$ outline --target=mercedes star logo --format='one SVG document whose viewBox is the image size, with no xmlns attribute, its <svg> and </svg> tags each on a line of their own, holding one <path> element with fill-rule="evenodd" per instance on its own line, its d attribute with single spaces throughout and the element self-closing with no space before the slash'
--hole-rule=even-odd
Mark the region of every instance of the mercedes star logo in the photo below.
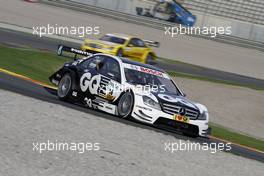
<svg viewBox="0 0 264 176">
<path fill-rule="evenodd" d="M 187 111 L 183 108 L 180 108 L 179 113 L 181 116 L 184 116 L 186 112 Z"/>
</svg>

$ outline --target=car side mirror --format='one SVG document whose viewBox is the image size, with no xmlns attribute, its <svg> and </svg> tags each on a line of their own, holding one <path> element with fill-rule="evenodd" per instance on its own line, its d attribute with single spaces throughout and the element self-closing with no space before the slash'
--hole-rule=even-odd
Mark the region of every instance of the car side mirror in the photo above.
<svg viewBox="0 0 264 176">
<path fill-rule="evenodd" d="M 126 45 L 129 47 L 133 47 L 135 45 L 131 44 Z"/>
</svg>

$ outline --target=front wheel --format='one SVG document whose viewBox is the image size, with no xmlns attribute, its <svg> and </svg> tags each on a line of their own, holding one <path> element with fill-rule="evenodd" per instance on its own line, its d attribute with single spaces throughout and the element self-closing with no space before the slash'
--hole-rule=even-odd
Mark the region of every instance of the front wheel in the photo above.
<svg viewBox="0 0 264 176">
<path fill-rule="evenodd" d="M 133 108 L 134 102 L 134 98 L 132 93 L 131 92 L 127 92 L 123 94 L 120 99 L 118 103 L 117 109 L 118 111 L 119 116 L 123 118 L 127 118 L 131 115 Z"/>
<path fill-rule="evenodd" d="M 72 87 L 72 79 L 70 75 L 69 74 L 65 74 L 61 80 L 60 81 L 58 87 L 57 94 L 59 98 L 59 99 L 64 100 L 66 100 L 70 95 Z"/>
<path fill-rule="evenodd" d="M 152 55 L 150 54 L 148 54 L 145 61 L 146 64 L 152 64 L 154 59 Z"/>
<path fill-rule="evenodd" d="M 123 50 L 122 49 L 118 49 L 117 54 L 116 52 L 116 56 L 121 57 L 123 56 Z"/>
</svg>

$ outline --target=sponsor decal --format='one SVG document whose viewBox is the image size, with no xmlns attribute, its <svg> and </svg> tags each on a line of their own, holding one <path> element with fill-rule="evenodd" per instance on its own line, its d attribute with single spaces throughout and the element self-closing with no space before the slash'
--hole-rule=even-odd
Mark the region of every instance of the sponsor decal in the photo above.
<svg viewBox="0 0 264 176">
<path fill-rule="evenodd" d="M 112 96 L 114 95 L 108 94 L 105 96 L 105 100 L 106 99 L 110 101 L 112 101 L 117 97 Z"/>
<path fill-rule="evenodd" d="M 82 55 L 91 55 L 91 53 L 84 51 L 73 48 L 72 47 L 70 52 L 75 53 Z"/>
<path fill-rule="evenodd" d="M 87 72 L 89 73 L 84 73 L 81 78 L 80 81 L 80 87 L 83 92 L 84 92 L 88 89 L 91 77 L 91 73 Z"/>
<path fill-rule="evenodd" d="M 77 97 L 77 93 L 78 92 L 74 91 L 72 92 L 72 96 Z"/>
<path fill-rule="evenodd" d="M 176 115 L 173 115 L 173 119 L 177 121 L 184 122 L 185 123 L 189 123 L 189 118 L 186 117 L 178 114 L 174 114 Z"/>
<path fill-rule="evenodd" d="M 164 78 L 169 79 L 170 79 L 168 75 L 165 73 L 152 69 L 136 65 L 129 64 L 125 63 L 124 66 L 126 68 L 142 72 L 150 74 Z"/>
<path fill-rule="evenodd" d="M 196 108 L 193 104 L 181 98 L 179 98 L 175 95 L 159 94 L 158 93 L 158 97 L 166 101 L 174 103 L 180 103 L 193 108 Z"/>
<path fill-rule="evenodd" d="M 90 108 L 92 108 L 92 100 L 87 98 L 87 97 L 83 100 L 85 101 L 87 106 Z"/>
<path fill-rule="evenodd" d="M 92 77 L 91 78 L 91 73 L 87 72 L 89 73 L 84 73 L 81 78 L 80 81 L 80 87 L 83 92 L 86 92 L 89 88 L 89 92 L 92 94 L 96 94 L 97 96 L 99 88 L 101 79 L 101 76 L 100 75 L 96 75 Z"/>
<path fill-rule="evenodd" d="M 80 87 L 83 92 L 89 91 L 90 93 L 94 95 L 98 95 L 108 100 L 112 101 L 119 96 L 121 92 L 120 89 L 120 84 L 101 75 L 96 75 L 92 76 L 90 72 L 88 72 L 83 74 L 80 80 Z"/>
<path fill-rule="evenodd" d="M 142 67 L 140 67 L 140 70 L 143 72 L 148 73 L 154 75 L 160 76 L 163 77 L 163 73 L 158 71 L 146 68 Z"/>
</svg>

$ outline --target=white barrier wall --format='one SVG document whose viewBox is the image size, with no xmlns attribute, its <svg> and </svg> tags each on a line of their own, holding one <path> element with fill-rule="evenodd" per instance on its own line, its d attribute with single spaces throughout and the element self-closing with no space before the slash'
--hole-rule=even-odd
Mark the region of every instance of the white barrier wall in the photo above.
<svg viewBox="0 0 264 176">
<path fill-rule="evenodd" d="M 250 23 L 222 17 L 201 13 L 197 11 L 192 11 L 193 14 L 197 16 L 197 21 L 196 26 L 217 26 L 215 27 L 221 26 L 225 27 L 230 26 L 232 27 L 232 35 L 234 36 L 252 40 L 262 42 L 264 42 L 264 26 L 262 25 L 257 25 Z M 148 0 L 72 0 L 70 1 L 80 2 L 85 4 L 92 5 L 117 11 L 130 14 L 136 14 L 135 8 L 138 7 L 148 8 L 153 7 L 154 3 Z"/>
<path fill-rule="evenodd" d="M 134 0 L 71 0 L 73 1 L 96 6 L 109 9 L 118 11 L 126 13 L 133 14 L 135 11 L 133 7 L 134 7 L 133 2 L 134 4 Z"/>
<path fill-rule="evenodd" d="M 196 27 L 197 26 L 201 26 L 199 27 L 206 26 L 214 26 L 218 27 L 221 26 L 226 27 L 231 26 L 232 28 L 232 35 L 234 36 L 252 40 L 255 41 L 264 42 L 264 26 L 246 22 L 226 18 L 222 17 L 205 14 L 203 14 L 199 12 L 193 11 L 193 12 L 197 17 Z"/>
</svg>

